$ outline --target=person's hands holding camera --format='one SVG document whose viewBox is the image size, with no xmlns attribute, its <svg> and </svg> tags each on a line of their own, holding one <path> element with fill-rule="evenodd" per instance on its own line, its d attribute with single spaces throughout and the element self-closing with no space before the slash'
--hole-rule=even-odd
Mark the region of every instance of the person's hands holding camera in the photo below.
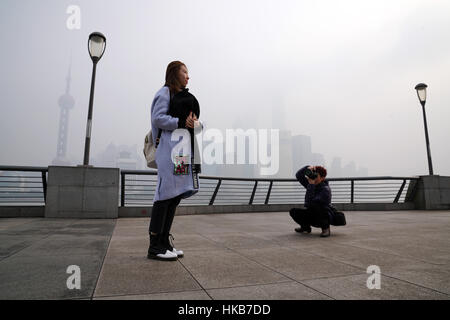
<svg viewBox="0 0 450 320">
<path fill-rule="evenodd" d="M 318 176 L 314 179 L 312 179 L 308 177 L 306 177 L 308 181 L 309 185 L 310 184 L 316 185 L 320 183 L 320 177 Z M 311 170 L 311 171 L 315 171 L 315 166 L 310 166 L 307 168 Z"/>
</svg>

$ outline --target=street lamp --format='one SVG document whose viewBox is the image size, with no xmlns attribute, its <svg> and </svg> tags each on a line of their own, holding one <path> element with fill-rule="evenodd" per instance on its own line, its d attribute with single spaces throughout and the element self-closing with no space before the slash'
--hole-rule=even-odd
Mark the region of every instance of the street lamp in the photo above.
<svg viewBox="0 0 450 320">
<path fill-rule="evenodd" d="M 420 83 L 416 85 L 415 89 L 416 89 L 419 100 L 422 106 L 424 122 L 425 134 L 427 150 L 428 159 L 429 173 L 431 175 L 433 175 L 433 170 L 431 156 L 429 141 L 428 131 L 426 117 L 425 109 L 426 97 L 426 91 L 427 85 L 423 83 Z"/>
<path fill-rule="evenodd" d="M 83 165 L 88 167 L 89 163 L 89 157 L 90 143 L 92 123 L 92 113 L 93 107 L 94 87 L 95 83 L 96 67 L 97 63 L 101 58 L 105 50 L 106 42 L 106 38 L 102 33 L 98 32 L 94 32 L 89 35 L 88 46 L 89 53 L 91 58 L 93 62 L 93 70 L 92 74 L 90 95 L 88 117 L 87 122 L 86 135 L 84 156 L 84 160 Z"/>
</svg>

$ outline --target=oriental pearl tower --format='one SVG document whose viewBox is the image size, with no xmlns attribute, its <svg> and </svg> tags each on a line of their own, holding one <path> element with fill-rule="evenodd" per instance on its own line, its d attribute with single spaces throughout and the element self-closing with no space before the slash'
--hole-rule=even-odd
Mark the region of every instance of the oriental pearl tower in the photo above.
<svg viewBox="0 0 450 320">
<path fill-rule="evenodd" d="M 68 74 L 66 78 L 66 90 L 64 94 L 58 99 L 58 104 L 60 108 L 60 112 L 59 127 L 57 145 L 57 153 L 55 158 L 52 163 L 53 165 L 64 166 L 71 166 L 71 161 L 66 157 L 67 144 L 69 121 L 69 115 L 70 109 L 74 108 L 75 102 L 73 97 L 69 93 L 70 89 L 71 75 L 71 67 L 69 67 Z"/>
</svg>

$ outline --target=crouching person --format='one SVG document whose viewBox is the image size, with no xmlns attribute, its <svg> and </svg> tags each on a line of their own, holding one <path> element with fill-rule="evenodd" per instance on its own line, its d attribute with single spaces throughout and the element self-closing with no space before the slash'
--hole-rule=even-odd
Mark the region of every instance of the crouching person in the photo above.
<svg viewBox="0 0 450 320">
<path fill-rule="evenodd" d="M 327 174 L 327 170 L 321 166 L 305 166 L 296 173 L 297 180 L 306 188 L 305 201 L 304 205 L 305 209 L 299 208 L 292 208 L 290 211 L 290 215 L 294 221 L 300 225 L 300 228 L 296 228 L 295 231 L 301 233 L 311 233 L 311 226 L 321 228 L 322 230 L 320 237 L 330 237 L 330 225 L 333 215 L 333 210 L 331 204 L 331 190 L 325 178 Z"/>
</svg>

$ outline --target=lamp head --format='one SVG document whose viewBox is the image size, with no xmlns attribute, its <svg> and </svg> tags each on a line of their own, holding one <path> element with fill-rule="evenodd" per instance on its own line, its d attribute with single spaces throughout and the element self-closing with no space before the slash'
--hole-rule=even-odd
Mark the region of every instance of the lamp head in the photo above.
<svg viewBox="0 0 450 320">
<path fill-rule="evenodd" d="M 418 97 L 422 105 L 424 105 L 426 101 L 426 91 L 427 85 L 423 83 L 420 83 L 416 85 L 415 88 L 417 92 Z"/>
<path fill-rule="evenodd" d="M 106 38 L 102 33 L 98 32 L 94 32 L 89 35 L 88 46 L 89 53 L 94 63 L 96 63 L 100 60 L 104 53 L 106 45 Z"/>
</svg>

